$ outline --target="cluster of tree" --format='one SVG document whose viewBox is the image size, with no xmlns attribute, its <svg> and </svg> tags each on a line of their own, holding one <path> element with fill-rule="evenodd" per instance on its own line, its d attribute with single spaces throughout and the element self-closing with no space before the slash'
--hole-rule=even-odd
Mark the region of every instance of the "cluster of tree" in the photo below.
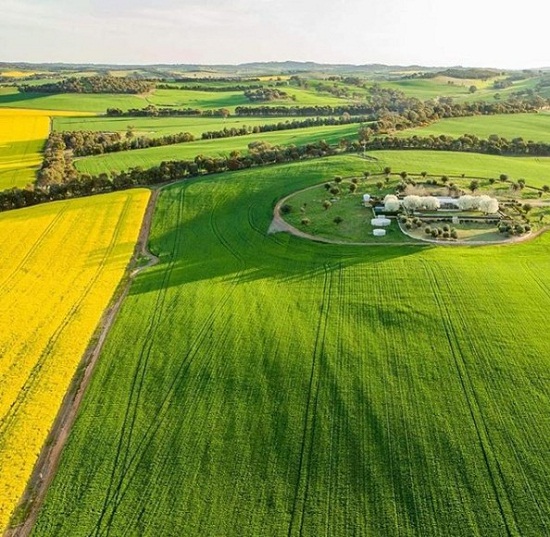
<svg viewBox="0 0 550 537">
<path fill-rule="evenodd" d="M 36 184 L 40 186 L 44 186 L 61 183 L 78 179 L 78 173 L 74 167 L 72 161 L 67 153 L 65 144 L 61 133 L 55 132 L 51 132 L 46 143 L 43 161 L 40 169 L 37 174 L 37 179 Z"/>
<path fill-rule="evenodd" d="M 550 85 L 550 76 L 545 76 L 547 77 L 540 78 L 542 79 L 538 82 L 536 87 L 537 89 L 538 90 L 549 87 Z"/>
<path fill-rule="evenodd" d="M 511 77 L 507 77 L 507 78 L 499 80 L 494 81 L 493 86 L 494 89 L 505 89 L 512 86 L 513 84 L 514 79 Z"/>
<path fill-rule="evenodd" d="M 273 147 L 260 144 L 248 154 L 243 156 L 235 155 L 227 157 L 207 157 L 200 155 L 191 160 L 173 161 L 163 162 L 159 165 L 146 169 L 137 167 L 121 172 L 113 172 L 109 175 L 105 173 L 97 175 L 75 174 L 54 183 L 49 182 L 25 189 L 14 188 L 0 192 L 0 211 L 14 209 L 51 201 L 84 196 L 126 189 L 138 186 L 155 185 L 197 176 L 270 165 L 323 157 L 346 151 L 355 151 L 357 147 L 335 147 L 322 141 L 301 146 Z"/>
<path fill-rule="evenodd" d="M 205 110 L 188 108 L 181 109 L 175 108 L 159 108 L 153 105 L 148 105 L 147 107 L 140 109 L 135 109 L 133 108 L 125 111 L 119 108 L 108 108 L 106 111 L 106 115 L 110 117 L 159 117 L 182 116 L 187 116 L 220 117 L 226 117 L 230 115 L 229 110 L 224 108 L 218 109 L 209 109 Z"/>
<path fill-rule="evenodd" d="M 89 77 L 73 77 L 56 82 L 52 82 L 40 85 L 29 85 L 23 84 L 18 86 L 19 91 L 24 92 L 51 93 L 84 93 L 88 94 L 103 93 L 112 93 L 135 94 L 145 93 L 154 89 L 154 83 L 150 81 L 133 79 L 124 77 L 102 76 L 91 76 Z"/>
<path fill-rule="evenodd" d="M 374 133 L 386 133 L 396 130 L 401 130 L 417 126 L 422 126 L 446 118 L 486 115 L 507 114 L 534 112 L 548 105 L 549 101 L 537 96 L 532 96 L 521 99 L 517 98 L 494 102 L 485 102 L 481 101 L 456 103 L 447 100 L 431 101 L 417 101 L 410 103 L 410 107 L 397 111 L 390 111 L 387 107 L 379 110 L 379 118 L 375 125 L 361 132 L 360 136 L 364 138 Z"/>
<path fill-rule="evenodd" d="M 245 125 L 238 127 L 225 128 L 217 131 L 212 131 L 202 132 L 201 139 L 212 139 L 225 138 L 267 132 L 271 132 L 283 130 L 288 130 L 322 126 L 329 126 L 350 124 L 371 121 L 373 119 L 362 116 L 353 116 L 345 115 L 340 117 L 325 117 L 309 118 L 302 120 L 298 119 L 269 124 L 250 126 Z"/>
<path fill-rule="evenodd" d="M 194 136 L 189 132 L 172 134 L 154 138 L 150 138 L 145 136 L 133 136 L 129 130 L 124 137 L 118 132 L 111 133 L 84 131 L 64 131 L 55 135 L 60 134 L 66 150 L 72 150 L 74 156 L 86 156 L 123 151 L 170 145 L 194 141 Z"/>
<path fill-rule="evenodd" d="M 482 139 L 470 133 L 457 138 L 445 135 L 421 137 L 416 135 L 409 137 L 380 136 L 361 141 L 365 150 L 434 150 L 468 152 L 498 155 L 518 155 L 541 156 L 550 156 L 550 144 L 541 142 L 525 141 L 521 138 L 510 140 L 493 135 L 486 139 Z"/>
<path fill-rule="evenodd" d="M 321 82 L 315 86 L 315 91 L 322 93 L 328 93 L 338 98 L 350 98 L 350 91 L 348 87 L 326 84 Z"/>
<path fill-rule="evenodd" d="M 485 80 L 501 74 L 501 72 L 492 69 L 476 68 L 449 68 L 445 70 L 434 72 L 426 72 L 421 75 L 422 78 L 434 78 L 438 76 L 443 76 L 460 79 L 474 79 Z"/>
<path fill-rule="evenodd" d="M 244 92 L 245 97 L 252 102 L 260 102 L 289 99 L 290 95 L 284 91 L 268 87 L 263 87 L 256 89 L 246 89 Z"/>
</svg>

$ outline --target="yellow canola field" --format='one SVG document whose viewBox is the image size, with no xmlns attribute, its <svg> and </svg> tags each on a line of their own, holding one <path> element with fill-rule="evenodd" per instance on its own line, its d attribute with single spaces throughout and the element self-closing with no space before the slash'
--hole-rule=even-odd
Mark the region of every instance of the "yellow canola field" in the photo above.
<svg viewBox="0 0 550 537">
<path fill-rule="evenodd" d="M 0 76 L 2 76 L 14 78 L 22 78 L 36 74 L 38 74 L 36 72 L 22 71 L 18 71 L 14 70 L 12 71 L 8 71 L 0 72 Z"/>
<path fill-rule="evenodd" d="M 16 187 L 22 188 L 35 180 L 36 173 L 42 162 L 42 153 L 45 143 L 50 131 L 50 116 L 71 116 L 90 115 L 76 112 L 56 111 L 46 111 L 27 109 L 0 109 L 0 190 Z"/>
<path fill-rule="evenodd" d="M 48 204 L 0 214 L 0 398 L 0 535 L 5 529 L 14 510 L 23 493 L 38 456 L 89 341 L 123 274 L 132 254 L 149 197 L 149 190 L 138 189 L 128 191 Z"/>
</svg>

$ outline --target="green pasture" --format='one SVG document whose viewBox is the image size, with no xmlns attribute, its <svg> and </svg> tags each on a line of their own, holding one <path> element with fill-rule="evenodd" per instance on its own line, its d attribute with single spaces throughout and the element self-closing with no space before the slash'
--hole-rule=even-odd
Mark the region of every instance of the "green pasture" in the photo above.
<svg viewBox="0 0 550 537">
<path fill-rule="evenodd" d="M 542 112 L 540 113 L 511 114 L 482 116 L 443 119 L 428 126 L 404 130 L 396 134 L 400 137 L 406 137 L 414 135 L 423 136 L 433 135 L 438 136 L 443 134 L 456 137 L 466 134 L 472 134 L 484 139 L 495 134 L 510 140 L 520 137 L 526 141 L 531 140 L 539 142 L 550 142 L 550 113 Z"/>
<path fill-rule="evenodd" d="M 104 117 L 73 118 L 63 117 L 54 118 L 54 131 L 75 131 L 79 130 L 101 132 L 115 132 L 126 133 L 128 126 L 132 128 L 135 135 L 145 135 L 149 137 L 156 137 L 183 132 L 191 132 L 194 136 L 199 138 L 203 132 L 250 126 L 285 123 L 285 121 L 302 120 L 307 118 L 272 118 L 240 117 L 230 116 L 224 119 L 217 117 L 135 117 L 110 118 Z M 355 131 L 359 130 L 359 124 L 355 124 Z"/>
<path fill-rule="evenodd" d="M 244 136 L 220 139 L 199 141 L 167 146 L 106 154 L 78 159 L 74 162 L 78 170 L 85 173 L 95 174 L 113 171 L 121 171 L 131 167 L 140 166 L 144 168 L 160 164 L 162 161 L 191 159 L 200 154 L 214 157 L 228 155 L 233 151 L 247 152 L 249 143 L 256 141 L 264 141 L 274 145 L 301 145 L 322 140 L 332 143 L 336 143 L 343 137 L 353 140 L 357 139 L 358 124 L 348 125 L 317 127 L 248 135 Z"/>
<path fill-rule="evenodd" d="M 439 151 L 423 151 L 410 150 L 406 151 L 376 151 L 368 152 L 368 156 L 372 157 L 371 165 L 377 173 L 381 173 L 386 166 L 390 166 L 394 174 L 403 171 L 416 174 L 424 171 L 438 178 L 444 175 L 459 177 L 463 174 L 470 177 L 491 178 L 499 179 L 500 174 L 507 174 L 511 180 L 525 179 L 527 185 L 534 186 L 539 188 L 546 184 L 550 185 L 550 158 L 536 157 L 508 157 L 470 153 L 466 153 Z"/>
<path fill-rule="evenodd" d="M 33 535 L 248 536 L 354 536 L 539 537 L 550 529 L 548 382 L 550 344 L 545 335 L 550 305 L 550 235 L 520 245 L 448 248 L 424 246 L 353 247 L 319 244 L 285 234 L 266 235 L 275 201 L 282 196 L 339 175 L 350 176 L 377 168 L 354 155 L 218 175 L 171 186 L 160 194 L 149 245 L 161 262 L 138 275 L 109 335 Z M 450 163 L 450 156 L 404 152 L 381 156 L 407 170 L 427 167 L 439 173 L 452 167 L 478 173 L 475 160 Z"/>
<path fill-rule="evenodd" d="M 11 88 L 3 88 L 0 92 L 0 107 L 37 109 L 44 110 L 62 110 L 82 112 L 105 113 L 107 108 L 120 108 L 124 110 L 131 108 L 144 108 L 148 103 L 142 96 L 118 94 L 54 94 L 32 93 L 20 93 L 17 89 Z"/>
</svg>

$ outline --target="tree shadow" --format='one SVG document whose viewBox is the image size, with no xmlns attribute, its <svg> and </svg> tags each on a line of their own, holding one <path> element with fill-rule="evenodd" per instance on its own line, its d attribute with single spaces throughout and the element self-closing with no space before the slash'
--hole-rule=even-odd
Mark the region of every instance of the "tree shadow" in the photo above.
<svg viewBox="0 0 550 537">
<path fill-rule="evenodd" d="M 40 93 L 32 92 L 19 92 L 15 93 L 5 94 L 0 94 L 0 105 L 7 105 L 26 101 L 48 96 L 49 94 Z"/>
</svg>

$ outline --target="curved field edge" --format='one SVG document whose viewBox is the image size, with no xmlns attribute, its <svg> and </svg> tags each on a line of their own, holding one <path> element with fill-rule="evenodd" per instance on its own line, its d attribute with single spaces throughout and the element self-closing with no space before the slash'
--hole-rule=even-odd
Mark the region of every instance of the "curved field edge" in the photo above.
<svg viewBox="0 0 550 537">
<path fill-rule="evenodd" d="M 0 323 L 10 328 L 0 333 L 2 360 L 0 367 L 0 528 L 5 529 L 17 503 L 20 499 L 86 348 L 125 271 L 133 251 L 149 195 L 149 190 L 141 189 L 100 197 L 59 202 L 0 215 L 3 233 L 1 253 L 0 286 L 3 297 L 0 313 Z"/>
<path fill-rule="evenodd" d="M 150 246 L 161 262 L 137 277 L 109 336 L 33 535 L 95 535 L 137 533 L 141 535 L 364 535 L 537 536 L 547 532 L 550 522 L 547 457 L 550 432 L 545 410 L 550 402 L 547 388 L 549 344 L 544 334 L 550 302 L 548 236 L 517 246 L 454 249 L 394 247 L 372 249 L 316 244 L 283 234 L 266 236 L 275 201 L 285 194 L 319 181 L 319 177 L 361 172 L 366 163 L 349 157 L 219 175 L 166 188 L 159 201 Z"/>
</svg>

